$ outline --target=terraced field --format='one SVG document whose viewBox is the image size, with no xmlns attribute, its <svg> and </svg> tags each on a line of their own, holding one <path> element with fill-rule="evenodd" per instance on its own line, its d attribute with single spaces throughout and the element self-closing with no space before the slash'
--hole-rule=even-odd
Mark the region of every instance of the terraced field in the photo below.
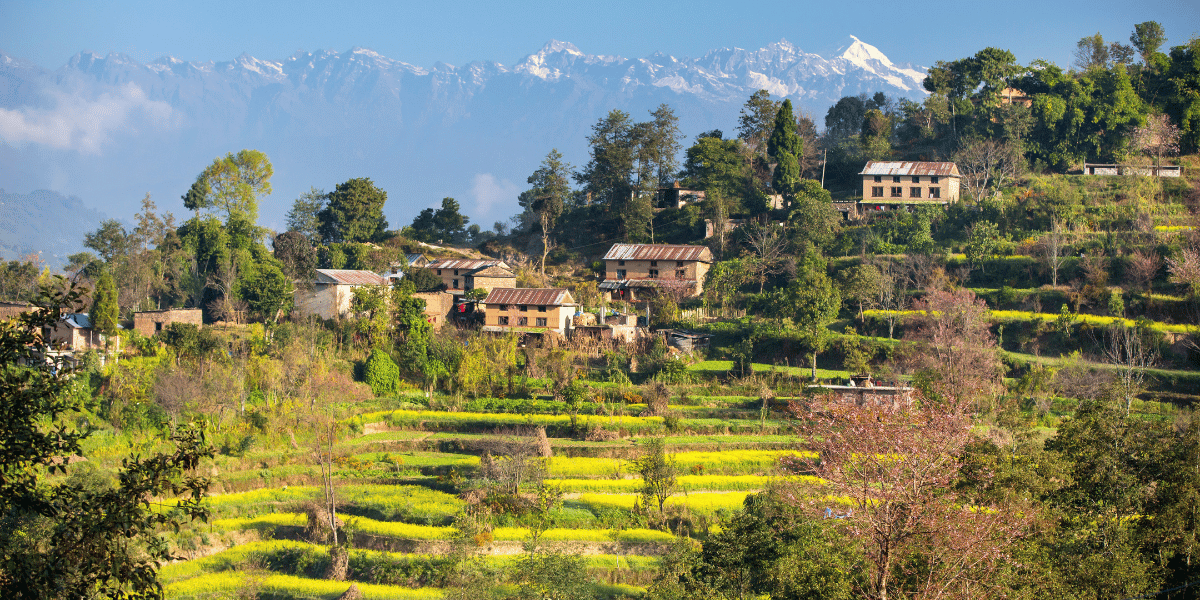
<svg viewBox="0 0 1200 600">
<path fill-rule="evenodd" d="M 638 597 L 653 577 L 661 554 L 681 536 L 703 539 L 722 520 L 741 507 L 748 494 L 782 483 L 821 495 L 820 479 L 781 475 L 777 464 L 783 455 L 808 455 L 776 409 L 764 415 L 760 398 L 696 393 L 672 399 L 664 416 L 643 416 L 645 404 L 589 405 L 574 416 L 550 402 L 528 402 L 514 412 L 514 400 L 472 401 L 472 409 L 455 412 L 407 408 L 355 414 L 343 419 L 344 431 L 335 448 L 334 475 L 341 538 L 349 540 L 347 582 L 326 579 L 331 563 L 329 539 L 317 540 L 313 523 L 324 492 L 312 455 L 290 449 L 283 458 L 260 452 L 217 475 L 210 522 L 180 536 L 192 536 L 191 560 L 165 566 L 162 576 L 167 598 L 192 599 L 255 595 L 261 598 L 337 598 L 353 583 L 366 598 L 442 598 L 462 584 L 455 579 L 465 561 L 496 582 L 530 551 L 531 536 L 536 536 L 538 551 L 585 556 L 587 570 L 602 597 Z M 666 500 L 663 514 L 641 504 L 642 481 L 633 464 L 651 438 L 660 436 L 678 472 L 675 492 Z M 487 464 L 514 460 L 503 455 L 504 444 L 541 445 L 551 456 L 531 459 L 539 473 L 519 483 L 515 501 L 488 493 Z M 553 491 L 558 500 L 539 516 L 528 509 L 540 486 Z M 464 514 L 487 514 L 483 527 Z M 476 523 L 469 532 L 459 525 Z"/>
</svg>

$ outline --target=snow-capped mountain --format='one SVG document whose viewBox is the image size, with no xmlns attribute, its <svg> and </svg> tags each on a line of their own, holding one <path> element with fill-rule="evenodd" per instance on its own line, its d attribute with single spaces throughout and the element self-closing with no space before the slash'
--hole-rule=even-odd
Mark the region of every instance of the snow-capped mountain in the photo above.
<svg viewBox="0 0 1200 600">
<path fill-rule="evenodd" d="M 586 53 L 568 42 L 552 41 L 512 66 L 491 62 L 419 67 L 367 50 L 299 52 L 281 61 L 243 55 L 227 62 L 186 62 L 168 56 L 143 64 L 121 54 L 80 53 L 54 72 L 0 52 L 0 186 L 12 190 L 48 189 L 79 196 L 110 215 L 131 215 L 147 190 L 164 209 L 182 211 L 178 198 L 213 157 L 246 147 L 264 150 L 275 164 L 274 195 L 262 206 L 263 224 L 280 229 L 291 200 L 311 186 L 328 189 L 351 177 L 368 176 L 389 193 L 387 212 L 394 227 L 408 222 L 423 207 L 438 204 L 443 196 L 455 196 L 482 227 L 515 212 L 517 194 L 547 151 L 558 147 L 576 165 L 587 162 L 586 137 L 592 124 L 611 109 L 623 109 L 639 120 L 661 103 L 672 105 L 688 138 L 715 128 L 733 132 L 741 104 L 758 88 L 789 98 L 821 125 L 826 109 L 844 95 L 880 92 L 920 100 L 925 69 L 895 64 L 878 49 L 854 38 L 832 59 L 803 51 L 785 40 L 754 50 L 722 48 L 696 58 L 679 58 L 661 53 L 635 59 Z"/>
</svg>

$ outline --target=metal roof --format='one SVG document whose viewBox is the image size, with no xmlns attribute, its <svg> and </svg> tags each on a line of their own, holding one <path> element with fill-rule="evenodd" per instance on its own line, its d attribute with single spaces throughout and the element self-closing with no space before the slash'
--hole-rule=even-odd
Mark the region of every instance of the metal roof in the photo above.
<svg viewBox="0 0 1200 600">
<path fill-rule="evenodd" d="M 507 265 L 502 261 L 495 259 L 439 259 L 429 263 L 425 268 L 434 269 L 449 269 L 472 270 L 495 265 L 507 268 Z"/>
<path fill-rule="evenodd" d="M 567 289 L 560 288 L 493 288 L 483 302 L 487 305 L 574 305 L 574 300 Z"/>
<path fill-rule="evenodd" d="M 859 175 L 910 176 L 934 176 L 961 177 L 955 162 L 883 162 L 869 161 Z"/>
<path fill-rule="evenodd" d="M 602 260 L 663 260 L 712 262 L 712 253 L 706 246 L 689 245 L 636 244 L 614 244 Z"/>
<path fill-rule="evenodd" d="M 383 285 L 387 282 L 383 277 L 378 274 L 371 271 L 360 270 L 326 269 L 317 269 L 317 283 L 345 285 Z"/>
<path fill-rule="evenodd" d="M 72 313 L 62 317 L 63 321 L 71 328 L 76 328 L 87 329 L 91 328 L 91 324 L 89 314 L 85 313 Z"/>
</svg>

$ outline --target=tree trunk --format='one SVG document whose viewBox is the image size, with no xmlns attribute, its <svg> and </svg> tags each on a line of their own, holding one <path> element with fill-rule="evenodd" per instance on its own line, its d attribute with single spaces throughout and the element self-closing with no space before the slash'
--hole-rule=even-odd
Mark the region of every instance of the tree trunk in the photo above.
<svg viewBox="0 0 1200 600">
<path fill-rule="evenodd" d="M 817 352 L 811 352 L 811 371 L 812 381 L 815 382 L 817 381 Z"/>
<path fill-rule="evenodd" d="M 329 548 L 330 564 L 326 574 L 326 579 L 337 581 L 343 581 L 347 578 L 348 572 L 348 549 L 343 546 L 335 545 Z"/>
</svg>

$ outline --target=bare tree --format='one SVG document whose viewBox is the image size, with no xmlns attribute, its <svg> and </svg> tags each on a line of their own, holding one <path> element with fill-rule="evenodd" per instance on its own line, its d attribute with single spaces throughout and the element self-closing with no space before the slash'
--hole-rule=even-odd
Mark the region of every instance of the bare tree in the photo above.
<svg viewBox="0 0 1200 600">
<path fill-rule="evenodd" d="M 1146 370 L 1157 365 L 1158 355 L 1157 350 L 1146 338 L 1145 333 L 1137 328 L 1115 323 L 1108 330 L 1105 337 L 1104 352 L 1105 359 L 1116 368 L 1116 381 L 1117 391 L 1124 406 L 1125 416 L 1129 414 L 1133 401 L 1144 388 Z"/>
<path fill-rule="evenodd" d="M 755 255 L 752 267 L 760 284 L 760 292 L 762 294 L 767 276 L 784 272 L 785 267 L 783 259 L 787 245 L 787 241 L 783 234 L 781 225 L 769 223 L 762 224 L 752 224 L 743 228 L 747 242 L 753 250 Z"/>
<path fill-rule="evenodd" d="M 1064 224 L 1060 219 L 1054 218 L 1051 223 L 1051 229 L 1040 236 L 1036 247 L 1050 271 L 1052 276 L 1052 285 L 1057 287 L 1059 273 L 1066 260 L 1069 253 L 1068 245 L 1069 241 L 1068 235 L 1064 230 Z"/>
<path fill-rule="evenodd" d="M 1022 150 L 1016 141 L 1000 142 L 992 139 L 969 142 L 954 153 L 953 158 L 960 171 L 963 191 L 976 202 L 983 200 L 988 190 L 1001 188 L 1019 175 L 1024 160 Z"/>
<path fill-rule="evenodd" d="M 1163 264 L 1162 259 L 1154 249 L 1136 251 L 1130 259 L 1129 274 L 1129 280 L 1145 292 L 1148 306 L 1151 300 L 1151 286 Z"/>
<path fill-rule="evenodd" d="M 1162 114 L 1153 114 L 1148 116 L 1145 125 L 1135 128 L 1131 134 L 1131 146 L 1135 149 L 1143 152 L 1155 158 L 1155 166 L 1160 166 L 1163 155 L 1172 156 L 1179 152 L 1180 129 L 1171 122 L 1169 115 Z"/>
<path fill-rule="evenodd" d="M 952 291 L 933 290 L 923 299 L 914 303 L 914 308 L 919 312 L 913 316 L 913 327 L 906 332 L 905 339 L 915 342 L 907 361 L 911 367 L 928 371 L 936 376 L 935 389 L 942 395 L 978 399 L 993 395 L 999 391 L 1003 371 L 995 338 L 989 328 L 989 316 L 986 304 L 969 289 L 959 288 Z"/>
</svg>

